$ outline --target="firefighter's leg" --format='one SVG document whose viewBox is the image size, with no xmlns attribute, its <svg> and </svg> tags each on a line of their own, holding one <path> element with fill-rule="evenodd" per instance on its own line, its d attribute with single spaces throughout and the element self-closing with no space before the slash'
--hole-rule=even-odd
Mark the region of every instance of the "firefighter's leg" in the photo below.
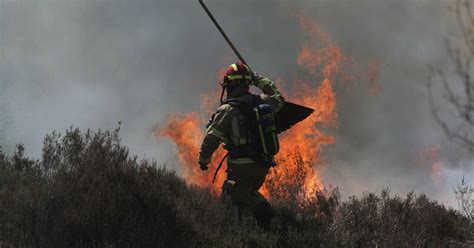
<svg viewBox="0 0 474 248">
<path fill-rule="evenodd" d="M 232 216 L 231 215 L 232 222 L 237 225 L 240 221 L 240 217 L 239 210 L 238 206 L 232 203 L 232 198 L 231 196 L 235 186 L 236 182 L 232 180 L 225 180 L 222 187 L 222 191 L 221 198 L 224 203 L 228 206 L 228 210 L 230 211 Z"/>
<path fill-rule="evenodd" d="M 270 204 L 260 192 L 256 191 L 254 191 L 253 200 L 253 214 L 258 224 L 264 229 L 268 230 L 270 227 L 271 221 L 274 216 L 274 211 Z"/>
<path fill-rule="evenodd" d="M 255 164 L 239 164 L 235 165 L 230 163 L 227 170 L 228 176 L 228 180 L 235 182 L 230 196 L 232 204 L 238 208 L 239 212 L 239 217 L 241 217 L 242 213 L 246 211 L 250 213 L 252 208 L 252 198 L 253 192 L 255 188 L 254 172 L 256 168 Z"/>
<path fill-rule="evenodd" d="M 270 222 L 273 215 L 273 210 L 268 202 L 258 191 L 258 190 L 262 185 L 268 172 L 268 169 L 256 164 L 247 164 L 241 165 L 229 166 L 228 173 L 228 179 L 236 182 L 233 188 L 233 191 L 231 195 L 232 203 L 238 207 L 240 215 L 244 211 L 248 211 L 252 213 L 260 225 L 265 228 L 269 227 Z"/>
<path fill-rule="evenodd" d="M 255 188 L 258 189 L 254 191 L 252 197 L 252 211 L 255 218 L 257 222 L 262 228 L 266 229 L 270 228 L 271 221 L 274 215 L 274 211 L 269 202 L 265 198 L 258 190 L 263 184 L 265 180 L 266 176 L 268 172 L 268 169 L 262 166 L 256 165 L 262 170 L 258 170 L 254 172 L 255 180 Z"/>
</svg>

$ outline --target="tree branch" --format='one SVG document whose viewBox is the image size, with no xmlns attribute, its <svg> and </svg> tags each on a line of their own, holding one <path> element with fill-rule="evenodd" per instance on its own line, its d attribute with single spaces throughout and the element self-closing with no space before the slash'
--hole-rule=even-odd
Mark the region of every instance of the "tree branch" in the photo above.
<svg viewBox="0 0 474 248">
<path fill-rule="evenodd" d="M 432 77 L 430 77 L 427 84 L 428 96 L 431 111 L 433 116 L 435 120 L 440 126 L 443 130 L 449 139 L 471 151 L 474 151 L 474 140 L 470 139 L 467 135 L 460 134 L 460 130 L 456 130 L 452 128 L 448 125 L 446 121 L 441 118 L 439 109 L 436 107 L 433 95 L 432 86 Z M 450 89 L 449 84 L 447 84 L 447 89 Z M 438 76 L 440 71 L 438 69 Z M 442 71 L 440 75 L 443 75 Z"/>
</svg>

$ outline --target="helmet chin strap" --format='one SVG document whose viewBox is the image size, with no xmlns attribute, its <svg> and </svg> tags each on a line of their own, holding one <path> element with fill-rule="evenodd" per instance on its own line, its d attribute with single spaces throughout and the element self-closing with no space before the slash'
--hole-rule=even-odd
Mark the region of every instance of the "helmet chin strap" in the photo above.
<svg viewBox="0 0 474 248">
<path fill-rule="evenodd" d="M 221 84 L 222 88 L 221 94 L 220 97 L 220 104 L 222 105 L 224 102 L 223 96 L 226 89 L 226 84 Z"/>
<path fill-rule="evenodd" d="M 228 82 L 226 78 L 225 77 L 222 83 L 218 83 L 220 84 L 222 88 L 220 98 L 220 104 L 221 106 L 224 102 L 225 101 L 223 97 L 224 97 L 224 93 L 226 90 L 228 86 L 229 80 Z"/>
<path fill-rule="evenodd" d="M 224 99 L 224 92 L 227 91 L 230 86 L 229 85 L 229 81 L 224 81 L 224 82 L 220 84 L 222 88 L 221 94 L 220 97 L 220 104 L 222 105 L 225 101 L 227 99 Z M 245 85 L 248 86 L 251 84 L 249 82 L 245 82 Z M 233 86 L 235 90 L 236 85 Z M 228 94 L 230 93 L 228 92 L 227 92 Z"/>
</svg>

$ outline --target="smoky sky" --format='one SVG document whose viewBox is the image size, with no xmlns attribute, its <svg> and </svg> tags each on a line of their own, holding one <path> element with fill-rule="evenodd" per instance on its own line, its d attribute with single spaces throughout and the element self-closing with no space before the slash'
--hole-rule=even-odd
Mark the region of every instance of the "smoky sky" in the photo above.
<svg viewBox="0 0 474 248">
<path fill-rule="evenodd" d="M 130 1 L 108 0 L 43 0 L 37 1 L 15 0 L 0 0 L 0 91 L 2 144 L 9 152 L 14 144 L 23 142 L 30 156 L 39 158 L 44 135 L 54 130 L 62 132 L 71 125 L 83 129 L 112 129 L 121 121 L 123 143 L 130 147 L 131 153 L 156 160 L 173 168 L 177 168 L 172 144 L 165 139 L 158 140 L 152 136 L 152 126 L 164 121 L 168 113 L 183 113 L 199 110 L 200 95 L 217 87 L 217 71 L 236 58 L 196 1 L 174 0 L 144 0 Z M 336 84 L 337 96 L 338 127 L 334 132 L 337 142 L 323 153 L 330 162 L 322 171 L 325 184 L 340 186 L 344 196 L 390 187 L 394 193 L 402 194 L 409 191 L 423 192 L 450 205 L 454 204 L 452 188 L 463 175 L 474 181 L 473 159 L 471 154 L 448 140 L 434 120 L 430 112 L 425 84 L 429 75 L 428 65 L 444 68 L 449 67 L 443 40 L 456 34 L 456 25 L 448 10 L 449 1 L 370 0 L 298 1 L 260 1 L 208 0 L 208 5 L 253 69 L 274 79 L 291 80 L 299 71 L 296 60 L 303 44 L 310 42 L 300 29 L 294 13 L 301 13 L 320 24 L 346 56 L 350 56 L 358 67 L 365 68 L 370 61 L 379 61 L 379 75 L 377 82 L 383 90 L 376 96 L 370 96 L 365 76 L 354 81 L 350 90 Z M 433 182 L 430 177 L 430 166 L 417 163 L 417 153 L 433 145 L 440 146 L 440 157 L 444 170 L 439 182 Z"/>
</svg>

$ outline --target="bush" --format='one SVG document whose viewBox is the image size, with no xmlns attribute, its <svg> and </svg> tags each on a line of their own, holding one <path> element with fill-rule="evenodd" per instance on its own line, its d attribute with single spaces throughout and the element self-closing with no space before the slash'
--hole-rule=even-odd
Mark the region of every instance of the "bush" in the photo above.
<svg viewBox="0 0 474 248">
<path fill-rule="evenodd" d="M 402 246 L 413 247 L 472 242 L 471 230 L 468 220 L 459 213 L 428 199 L 424 195 L 416 196 L 411 192 L 405 199 L 390 196 L 387 189 L 379 195 L 366 194 L 360 198 L 354 197 L 345 202 L 340 202 L 339 191 L 335 189 L 325 192 L 318 192 L 315 196 L 298 199 L 298 205 L 283 199 L 273 200 L 276 216 L 270 231 L 260 230 L 251 217 L 247 216 L 241 224 L 235 225 L 229 220 L 230 212 L 210 190 L 188 185 L 172 171 L 158 166 L 155 161 L 141 160 L 130 156 L 127 148 L 121 145 L 118 128 L 112 132 L 102 131 L 81 133 L 78 129 L 69 128 L 63 137 L 55 132 L 45 137 L 42 157 L 39 161 L 25 157 L 23 146 L 18 145 L 11 158 L 0 151 L 0 247 L 230 247 L 361 247 L 377 245 L 384 247 Z"/>
</svg>

